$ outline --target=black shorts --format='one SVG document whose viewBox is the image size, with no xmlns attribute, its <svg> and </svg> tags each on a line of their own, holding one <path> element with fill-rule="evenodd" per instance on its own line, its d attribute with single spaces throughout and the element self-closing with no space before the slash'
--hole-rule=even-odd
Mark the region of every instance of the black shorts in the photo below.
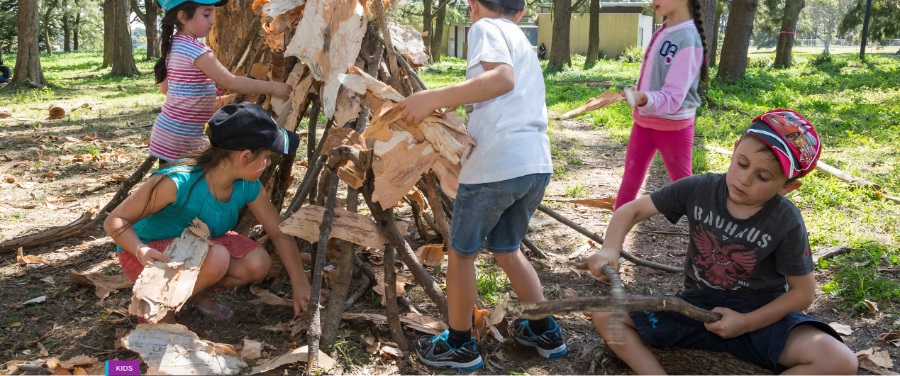
<svg viewBox="0 0 900 376">
<path fill-rule="evenodd" d="M 729 339 L 725 339 L 706 329 L 704 323 L 670 311 L 645 311 L 629 313 L 644 344 L 656 348 L 679 347 L 697 349 L 714 352 L 728 352 L 740 359 L 780 373 L 787 368 L 777 362 L 784 348 L 790 331 L 798 325 L 811 325 L 834 337 L 840 341 L 840 336 L 828 325 L 807 315 L 797 312 L 791 313 L 778 322 L 753 332 Z M 707 289 L 695 289 L 678 293 L 679 297 L 696 306 L 705 309 L 724 307 L 743 313 L 754 311 L 775 299 L 777 294 L 752 291 L 731 291 Z"/>
</svg>

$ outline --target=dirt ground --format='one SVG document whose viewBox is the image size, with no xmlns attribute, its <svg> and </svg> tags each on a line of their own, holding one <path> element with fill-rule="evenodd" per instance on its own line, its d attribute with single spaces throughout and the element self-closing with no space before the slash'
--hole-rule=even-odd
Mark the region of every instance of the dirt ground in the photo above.
<svg viewBox="0 0 900 376">
<path fill-rule="evenodd" d="M 137 359 L 136 353 L 120 348 L 117 341 L 137 324 L 126 312 L 131 293 L 126 288 L 100 301 L 92 288 L 70 283 L 68 271 L 101 270 L 107 274 L 120 274 L 113 243 L 100 228 L 78 237 L 26 250 L 25 254 L 43 257 L 47 264 L 18 265 L 14 253 L 3 253 L 0 273 L 0 362 L 48 358 L 41 354 L 41 345 L 51 357 L 63 359 L 82 354 L 105 360 Z M 143 142 L 149 132 L 149 121 L 121 121 L 128 126 L 97 130 L 73 121 L 45 122 L 39 128 L 28 122 L 0 122 L 0 240 L 9 240 L 47 227 L 67 224 L 89 210 L 97 210 L 111 198 L 123 176 L 130 174 L 146 154 Z M 630 371 L 607 351 L 586 315 L 570 314 L 558 318 L 567 335 L 570 352 L 564 359 L 546 360 L 512 341 L 485 340 L 479 345 L 486 362 L 481 374 L 622 374 Z M 540 212 L 533 218 L 530 236 L 549 257 L 545 259 L 533 259 L 548 299 L 608 294 L 608 287 L 570 265 L 592 252 L 585 237 Z M 610 140 L 605 130 L 593 130 L 578 121 L 560 122 L 554 133 L 563 148 L 573 147 L 583 164 L 554 177 L 546 197 L 561 198 L 567 188 L 581 182 L 593 197 L 615 197 L 624 158 L 624 144 Z M 246 287 L 218 295 L 219 300 L 236 310 L 234 319 L 219 323 L 206 320 L 191 311 L 181 313 L 177 319 L 203 339 L 235 345 L 248 338 L 268 343 L 268 354 L 277 356 L 305 343 L 305 336 L 292 337 L 288 334 L 263 330 L 265 326 L 291 321 L 290 308 L 251 304 L 254 297 Z M 388 327 L 361 320 L 343 322 L 337 345 L 328 353 L 340 363 L 331 374 L 431 374 L 448 372 L 421 365 L 413 356 L 368 355 L 364 342 L 368 337 L 390 342 Z M 836 309 L 836 299 L 821 293 L 821 285 L 829 281 L 831 270 L 816 272 L 820 293 L 809 313 L 826 321 L 849 325 L 854 333 L 843 338 L 854 351 L 877 347 L 888 350 L 895 361 L 900 359 L 898 348 L 877 340 L 877 336 L 890 330 L 892 323 L 884 312 L 858 315 Z M 685 224 L 672 225 L 659 216 L 636 227 L 625 246 L 636 256 L 676 266 L 682 262 L 687 241 Z M 670 294 L 679 291 L 681 276 L 626 264 L 621 273 L 629 294 Z M 611 216 L 609 211 L 547 201 L 548 205 L 581 225 L 602 234 Z M 425 298 L 421 288 L 410 286 L 406 294 L 413 307 L 422 314 L 439 317 L 433 304 Z M 653 191 L 669 181 L 660 163 L 654 163 L 644 190 Z M 350 311 L 383 313 L 374 294 L 369 292 Z M 273 375 L 300 372 L 301 363 L 268 372 Z M 24 305 L 20 303 L 45 295 L 44 303 Z M 406 337 L 411 343 L 421 334 L 407 328 Z M 288 298 L 289 285 L 273 287 Z M 297 182 L 305 169 L 298 165 L 295 174 Z M 154 114 L 144 113 L 131 118 L 148 119 Z M 272 289 L 271 279 L 260 285 Z"/>
</svg>

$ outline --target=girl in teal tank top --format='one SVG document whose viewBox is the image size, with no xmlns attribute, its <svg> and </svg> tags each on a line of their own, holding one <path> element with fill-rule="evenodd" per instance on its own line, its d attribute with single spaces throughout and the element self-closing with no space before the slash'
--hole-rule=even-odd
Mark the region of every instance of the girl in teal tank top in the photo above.
<svg viewBox="0 0 900 376">
<path fill-rule="evenodd" d="M 148 181 L 112 211 L 104 224 L 105 230 L 119 246 L 118 257 L 123 270 L 130 279 L 136 280 L 145 266 L 151 267 L 156 261 L 169 262 L 170 258 L 162 252 L 196 217 L 208 225 L 212 236 L 210 248 L 201 268 L 189 303 L 204 315 L 215 320 L 226 320 L 234 314 L 230 309 L 211 300 L 208 292 L 262 281 L 268 274 L 271 264 L 269 254 L 253 240 L 230 231 L 237 223 L 239 211 L 246 205 L 269 236 L 288 272 L 293 290 L 294 312 L 296 316 L 307 310 L 310 294 L 310 288 L 294 238 L 279 231 L 280 219 L 265 190 L 261 189 L 259 177 L 269 164 L 271 153 L 294 154 L 300 139 L 295 133 L 282 130 L 264 109 L 252 103 L 223 106 L 212 116 L 206 131 L 212 145 L 203 152 L 154 172 Z M 174 317 L 170 315 L 161 321 L 174 323 Z"/>
</svg>

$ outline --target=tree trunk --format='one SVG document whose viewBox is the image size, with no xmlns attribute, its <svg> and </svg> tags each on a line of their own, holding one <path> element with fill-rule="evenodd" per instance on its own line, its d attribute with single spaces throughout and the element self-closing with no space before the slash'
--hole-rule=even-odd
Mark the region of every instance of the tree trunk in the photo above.
<svg viewBox="0 0 900 376">
<path fill-rule="evenodd" d="M 144 5 L 145 11 L 142 12 L 137 0 L 130 0 L 132 10 L 133 10 L 139 20 L 144 24 L 147 43 L 146 61 L 150 61 L 159 57 L 159 52 L 157 40 L 157 36 L 156 23 L 157 19 L 156 12 L 156 0 L 145 0 Z"/>
<path fill-rule="evenodd" d="M 157 23 L 159 10 L 156 0 L 145 0 L 145 18 L 151 22 L 145 22 L 147 45 L 146 61 L 154 61 L 160 57 L 159 42 L 159 35 L 157 27 Z"/>
<path fill-rule="evenodd" d="M 49 33 L 50 25 L 50 16 L 52 12 L 57 6 L 57 1 L 49 1 L 44 3 L 46 8 L 42 19 L 43 31 L 46 51 L 49 57 L 52 55 L 52 45 L 50 39 L 50 31 Z"/>
<path fill-rule="evenodd" d="M 231 65 L 235 55 L 242 55 L 247 46 L 240 43 L 245 37 L 245 33 L 259 33 L 258 28 L 247 27 L 256 17 L 255 13 L 247 10 L 251 8 L 252 0 L 232 0 L 224 5 L 215 8 L 215 23 L 206 40 L 215 53 L 216 58 L 228 69 L 234 69 Z M 156 3 L 156 0 L 144 0 Z"/>
<path fill-rule="evenodd" d="M 565 65 L 571 65 L 570 46 L 569 48 L 570 38 L 570 19 L 572 11 L 572 5 L 571 0 L 554 0 L 552 37 L 551 48 L 549 52 L 549 59 L 548 68 L 557 69 L 561 68 Z"/>
<path fill-rule="evenodd" d="M 590 0 L 589 17 L 589 26 L 588 45 L 585 68 L 589 68 L 593 66 L 599 57 L 599 22 L 600 0 Z"/>
<path fill-rule="evenodd" d="M 39 18 L 37 2 L 33 0 L 18 0 L 17 28 L 18 26 L 17 42 L 18 50 L 16 60 L 15 70 L 11 82 L 12 85 L 23 84 L 28 84 L 34 86 L 44 86 L 48 84 L 43 75 L 40 63 L 39 40 Z"/>
<path fill-rule="evenodd" d="M 433 25 L 433 15 L 432 11 L 433 7 L 432 0 L 423 0 L 423 11 L 422 15 L 423 23 L 422 29 L 424 46 L 428 49 L 427 53 L 431 56 L 431 49 L 433 33 L 434 30 Z"/>
<path fill-rule="evenodd" d="M 723 11 L 726 5 L 721 2 L 717 2 L 714 20 L 713 31 L 713 36 L 708 47 L 710 49 L 709 54 L 709 58 L 708 62 L 710 67 L 716 66 L 717 62 L 718 46 L 719 30 Z"/>
<path fill-rule="evenodd" d="M 442 50 L 443 31 L 445 22 L 448 2 L 442 1 L 436 11 L 436 17 L 434 23 L 434 35 L 431 41 L 431 58 L 433 64 L 440 61 Z"/>
<path fill-rule="evenodd" d="M 79 32 L 81 17 L 81 12 L 80 10 L 76 10 L 76 16 L 75 21 L 73 27 L 73 50 L 78 52 L 79 48 Z M 78 1 L 76 1 L 75 6 L 78 9 Z"/>
<path fill-rule="evenodd" d="M 800 13 L 805 4 L 805 0 L 786 0 L 776 50 L 776 55 L 774 63 L 774 67 L 785 68 L 792 66 L 792 49 L 796 34 L 795 34 Z"/>
<path fill-rule="evenodd" d="M 62 24 L 64 37 L 63 48 L 64 52 L 71 52 L 71 29 L 69 20 L 70 18 L 70 14 L 68 4 L 68 0 L 63 0 L 63 13 Z"/>
<path fill-rule="evenodd" d="M 730 8 L 717 78 L 721 80 L 732 82 L 742 79 L 747 67 L 747 56 L 755 17 L 758 6 L 758 0 L 733 0 Z"/>
<path fill-rule="evenodd" d="M 826 54 L 830 53 L 830 52 L 829 48 L 831 43 L 833 32 L 834 31 L 832 27 L 829 27 L 827 30 L 828 34 L 824 40 L 824 53 Z"/>
<path fill-rule="evenodd" d="M 140 74 L 136 67 L 133 52 L 129 22 L 130 14 L 130 3 L 124 0 L 104 0 L 104 59 L 105 61 L 108 49 L 110 52 L 110 62 L 112 69 L 110 74 L 114 76 L 132 76 Z"/>
<path fill-rule="evenodd" d="M 704 35 L 706 42 L 706 48 L 707 58 L 709 57 L 710 45 L 713 43 L 714 39 L 716 19 L 717 0 L 700 0 L 702 16 L 701 18 L 704 30 Z"/>
</svg>

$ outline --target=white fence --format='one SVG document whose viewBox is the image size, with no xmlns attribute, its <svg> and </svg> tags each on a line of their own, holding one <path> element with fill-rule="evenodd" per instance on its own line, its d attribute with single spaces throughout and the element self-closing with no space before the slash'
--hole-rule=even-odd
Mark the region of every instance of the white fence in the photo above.
<svg viewBox="0 0 900 376">
<path fill-rule="evenodd" d="M 805 46 L 816 47 L 814 46 L 824 47 L 824 41 L 821 39 L 795 39 L 795 46 Z M 859 41 L 849 41 L 846 39 L 840 38 L 842 39 L 832 39 L 831 46 L 859 46 Z M 876 46 L 900 46 L 900 39 L 890 39 L 888 40 L 884 40 L 878 43 L 871 41 L 867 42 L 871 45 Z"/>
</svg>

